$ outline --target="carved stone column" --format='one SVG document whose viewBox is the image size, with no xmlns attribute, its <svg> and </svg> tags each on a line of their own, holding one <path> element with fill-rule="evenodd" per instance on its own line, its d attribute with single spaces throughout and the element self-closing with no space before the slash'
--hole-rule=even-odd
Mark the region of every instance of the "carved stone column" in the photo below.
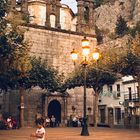
<svg viewBox="0 0 140 140">
<path fill-rule="evenodd" d="M 61 28 L 60 21 L 60 11 L 61 5 L 60 1 L 62 0 L 58 0 L 56 3 L 56 26 L 57 28 Z"/>
<path fill-rule="evenodd" d="M 82 27 L 81 24 L 82 26 L 84 19 L 83 21 L 84 11 L 84 7 L 83 9 L 84 5 L 84 1 L 82 0 L 77 0 L 77 6 L 78 10 L 77 17 L 77 27 L 76 28 L 77 32 L 82 32 L 82 28 L 80 27 Z"/>
<path fill-rule="evenodd" d="M 51 27 L 50 22 L 50 16 L 51 6 L 50 8 L 51 5 L 50 0 L 48 0 L 46 4 L 46 20 L 45 24 L 47 27 Z"/>
</svg>

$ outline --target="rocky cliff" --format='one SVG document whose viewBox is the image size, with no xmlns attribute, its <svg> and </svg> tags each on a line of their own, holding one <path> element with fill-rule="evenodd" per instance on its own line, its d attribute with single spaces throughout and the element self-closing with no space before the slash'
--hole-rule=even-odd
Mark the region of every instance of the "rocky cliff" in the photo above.
<svg viewBox="0 0 140 140">
<path fill-rule="evenodd" d="M 100 29 L 103 35 L 103 44 L 101 45 L 108 46 L 115 46 L 123 44 L 124 45 L 128 41 L 128 37 L 116 39 L 112 41 L 112 40 L 110 37 L 115 31 L 116 24 L 118 17 L 122 16 L 125 21 L 126 21 L 128 26 L 131 27 L 135 26 L 138 21 L 140 21 L 140 0 L 116 0 L 113 2 L 109 2 L 104 5 L 102 5 L 99 7 L 95 9 L 95 22 L 96 26 Z M 121 44 L 119 43 L 120 41 L 121 43 Z"/>
<path fill-rule="evenodd" d="M 140 20 L 140 0 L 117 0 L 113 3 L 108 3 L 99 7 L 95 9 L 95 22 L 99 29 L 104 30 L 110 30 L 108 31 L 113 32 L 116 25 L 116 22 L 119 16 L 122 16 L 128 23 L 135 24 Z"/>
</svg>

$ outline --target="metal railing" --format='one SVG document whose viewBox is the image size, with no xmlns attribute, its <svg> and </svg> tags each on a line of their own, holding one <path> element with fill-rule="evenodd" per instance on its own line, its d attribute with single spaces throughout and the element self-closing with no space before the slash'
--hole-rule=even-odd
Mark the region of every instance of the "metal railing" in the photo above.
<svg viewBox="0 0 140 140">
<path fill-rule="evenodd" d="M 130 102 L 138 102 L 139 100 L 139 98 L 138 93 L 135 93 L 129 94 L 128 93 L 124 95 L 124 100 Z"/>
</svg>

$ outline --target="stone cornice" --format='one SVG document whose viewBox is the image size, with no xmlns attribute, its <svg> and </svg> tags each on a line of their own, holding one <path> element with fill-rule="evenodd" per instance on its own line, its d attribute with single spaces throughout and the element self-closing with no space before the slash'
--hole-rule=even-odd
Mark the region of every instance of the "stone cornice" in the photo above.
<svg viewBox="0 0 140 140">
<path fill-rule="evenodd" d="M 81 33 L 73 31 L 64 30 L 62 29 L 52 28 L 44 26 L 36 25 L 30 24 L 26 24 L 23 26 L 30 27 L 38 29 L 47 30 L 59 32 L 63 33 L 76 35 L 83 36 L 96 38 L 96 35 L 89 34 Z"/>
</svg>

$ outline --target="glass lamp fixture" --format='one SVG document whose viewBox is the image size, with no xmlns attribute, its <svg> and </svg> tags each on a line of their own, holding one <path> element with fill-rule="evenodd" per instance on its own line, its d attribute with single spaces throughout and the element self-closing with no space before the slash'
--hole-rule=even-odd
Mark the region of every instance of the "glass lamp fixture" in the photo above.
<svg viewBox="0 0 140 140">
<path fill-rule="evenodd" d="M 98 48 L 94 48 L 92 55 L 93 60 L 97 60 L 96 61 L 98 60 L 100 56 L 99 49 Z"/>
<path fill-rule="evenodd" d="M 85 36 L 83 40 L 82 38 L 82 52 L 83 56 L 88 56 L 90 52 L 89 42 L 88 38 L 87 40 Z"/>
<path fill-rule="evenodd" d="M 82 47 L 85 46 L 89 46 L 89 41 L 85 36 L 83 40 L 82 38 Z"/>
<path fill-rule="evenodd" d="M 74 48 L 73 51 L 71 53 L 71 57 L 74 63 L 78 58 L 78 54 L 76 50 Z"/>
</svg>

